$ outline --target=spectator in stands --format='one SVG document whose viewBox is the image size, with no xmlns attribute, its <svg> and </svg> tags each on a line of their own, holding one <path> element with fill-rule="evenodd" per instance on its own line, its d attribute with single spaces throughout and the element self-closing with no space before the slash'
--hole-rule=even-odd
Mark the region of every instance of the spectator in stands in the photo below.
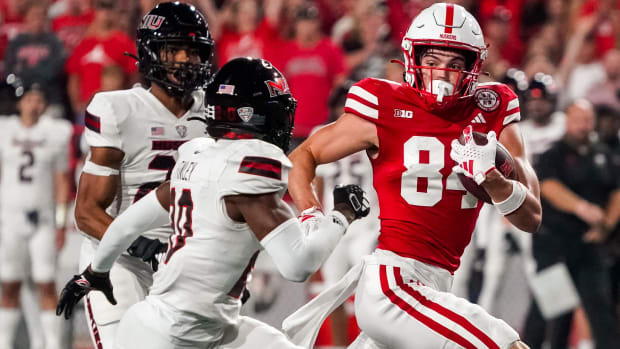
<svg viewBox="0 0 620 349">
<path fill-rule="evenodd" d="M 322 36 L 320 29 L 320 21 L 318 9 L 313 4 L 304 4 L 297 11 L 294 26 L 294 39 L 286 42 L 279 52 L 279 57 L 273 60 L 274 65 L 280 69 L 287 78 L 292 93 L 298 101 L 293 138 L 291 145 L 292 149 L 307 137 L 313 128 L 325 122 L 329 117 L 328 100 L 332 88 L 339 85 L 345 78 L 345 64 L 342 50 L 329 39 Z"/>
<path fill-rule="evenodd" d="M 384 0 L 360 0 L 355 5 L 349 27 L 344 29 L 342 25 L 340 29 L 344 31 L 341 35 L 339 45 L 343 48 L 346 59 L 346 65 L 350 72 L 349 79 L 356 81 L 369 77 L 378 77 L 383 76 L 385 60 L 385 55 L 391 50 L 392 46 L 389 40 L 389 26 L 386 21 L 388 8 Z"/>
<path fill-rule="evenodd" d="M 9 42 L 6 50 L 5 61 L 5 68 L 6 74 L 14 74 L 20 77 L 24 85 L 29 86 L 36 83 L 41 86 L 47 97 L 47 101 L 56 116 L 62 116 L 64 112 L 63 106 L 64 86 L 63 66 L 65 61 L 65 55 L 63 45 L 56 35 L 50 32 L 48 28 L 47 11 L 47 5 L 43 2 L 32 1 L 26 4 L 24 15 L 24 31 Z"/>
<path fill-rule="evenodd" d="M 3 59 L 8 42 L 18 35 L 23 30 L 23 11 L 24 3 L 20 0 L 0 0 L 0 76 L 4 75 L 3 64 Z"/>
<path fill-rule="evenodd" d="M 606 77 L 604 81 L 594 86 L 586 92 L 586 98 L 595 105 L 607 105 L 616 109 L 620 110 L 620 49 L 614 49 L 607 51 L 602 60 L 602 65 L 604 69 Z"/>
<path fill-rule="evenodd" d="M 64 0 L 66 10 L 52 21 L 52 29 L 64 44 L 66 50 L 69 55 L 78 44 L 86 33 L 87 29 L 94 19 L 94 13 L 90 5 L 90 1 L 76 0 Z"/>
<path fill-rule="evenodd" d="M 590 135 L 594 131 L 595 113 L 591 104 L 582 98 L 568 107 L 566 114 L 566 135 L 540 156 L 536 167 L 541 186 L 541 193 L 544 215 L 540 231 L 533 236 L 533 250 L 538 272 L 557 263 L 564 263 L 568 269 L 589 320 L 597 348 L 602 349 L 620 347 L 620 338 L 612 305 L 608 269 L 603 260 L 602 251 L 607 228 L 616 225 L 620 208 L 620 181 L 611 163 L 611 155 L 607 148 L 591 141 Z M 538 306 L 534 303 L 528 316 L 523 338 L 532 349 L 539 349 L 545 336 L 545 325 Z M 549 323 L 551 349 L 567 348 L 573 312 L 569 312 L 554 319 Z"/>
<path fill-rule="evenodd" d="M 215 38 L 218 43 L 217 51 L 218 59 L 218 64 L 221 66 L 231 59 L 238 57 L 247 56 L 259 58 L 265 58 L 271 61 L 270 54 L 275 54 L 274 50 L 278 50 L 273 38 L 280 35 L 277 29 L 280 12 L 282 6 L 283 0 L 273 0 L 265 2 L 265 14 L 264 19 L 260 20 L 258 4 L 255 0 L 236 0 L 231 2 L 227 2 L 221 13 L 224 18 L 216 21 L 221 27 L 216 33 L 220 32 L 221 36 Z"/>
<path fill-rule="evenodd" d="M 66 67 L 68 75 L 68 91 L 74 114 L 81 117 L 87 103 L 93 94 L 101 88 L 101 73 L 103 68 L 110 65 L 117 65 L 122 67 L 125 74 L 125 86 L 128 86 L 131 81 L 137 81 L 137 69 L 135 60 L 123 54 L 126 52 L 136 55 L 135 44 L 126 33 L 119 31 L 116 26 L 117 16 L 115 0 L 96 0 L 94 7 L 95 12 L 93 21 L 87 31 L 86 35 L 74 50 L 67 62 Z"/>
</svg>

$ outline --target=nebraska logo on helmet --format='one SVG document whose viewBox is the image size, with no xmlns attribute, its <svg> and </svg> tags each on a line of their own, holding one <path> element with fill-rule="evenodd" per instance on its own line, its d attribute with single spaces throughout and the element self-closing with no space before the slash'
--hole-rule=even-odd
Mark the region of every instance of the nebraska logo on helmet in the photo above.
<svg viewBox="0 0 620 349">
<path fill-rule="evenodd" d="M 271 97 L 275 97 L 286 94 L 290 94 L 290 91 L 287 83 L 285 79 L 281 78 L 276 78 L 275 81 L 268 80 L 264 82 L 266 84 L 269 91 Z"/>
<path fill-rule="evenodd" d="M 145 15 L 143 19 L 141 24 L 140 29 L 148 29 L 155 30 L 161 27 L 162 24 L 165 19 L 165 17 L 156 15 Z"/>
</svg>

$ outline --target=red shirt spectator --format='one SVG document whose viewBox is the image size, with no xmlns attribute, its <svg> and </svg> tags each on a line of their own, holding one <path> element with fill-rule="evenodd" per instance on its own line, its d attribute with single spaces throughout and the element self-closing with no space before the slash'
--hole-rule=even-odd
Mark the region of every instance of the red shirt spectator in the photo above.
<svg viewBox="0 0 620 349">
<path fill-rule="evenodd" d="M 321 38 L 318 11 L 314 6 L 300 10 L 295 25 L 295 39 L 288 42 L 279 50 L 280 58 L 273 62 L 276 67 L 281 70 L 286 77 L 293 95 L 297 99 L 298 103 L 295 119 L 295 126 L 293 136 L 297 138 L 304 138 L 308 136 L 313 128 L 326 122 L 329 114 L 328 99 L 332 88 L 344 77 L 345 69 L 345 63 L 342 50 L 329 39 Z"/>
<path fill-rule="evenodd" d="M 91 36 L 85 37 L 75 49 L 67 61 L 66 68 L 68 75 L 74 74 L 79 76 L 81 83 L 79 96 L 81 101 L 85 103 L 89 100 L 94 93 L 98 91 L 101 86 L 101 74 L 104 67 L 112 65 L 117 65 L 121 66 L 127 75 L 137 71 L 136 62 L 133 58 L 124 55 L 124 51 L 136 55 L 136 50 L 134 42 L 130 39 L 128 35 L 119 31 L 114 31 L 105 37 L 97 36 Z"/>
<path fill-rule="evenodd" d="M 278 31 L 272 26 L 265 17 L 255 31 L 240 33 L 229 28 L 225 28 L 221 37 L 217 41 L 218 63 L 221 66 L 231 59 L 238 57 L 243 57 L 247 56 L 252 57 L 269 59 L 270 50 L 272 47 L 273 38 L 279 35 Z"/>
<path fill-rule="evenodd" d="M 4 59 L 5 51 L 9 41 L 15 38 L 23 30 L 24 22 L 23 16 L 19 13 L 18 8 L 19 1 L 11 0 L 0 0 L 0 76 L 2 76 L 3 68 L 1 63 Z"/>
<path fill-rule="evenodd" d="M 67 52 L 71 53 L 78 44 L 85 34 L 89 26 L 92 22 L 94 18 L 94 12 L 91 10 L 87 10 L 86 12 L 74 14 L 75 13 L 65 13 L 55 18 L 52 23 L 52 29 L 63 43 Z"/>
</svg>

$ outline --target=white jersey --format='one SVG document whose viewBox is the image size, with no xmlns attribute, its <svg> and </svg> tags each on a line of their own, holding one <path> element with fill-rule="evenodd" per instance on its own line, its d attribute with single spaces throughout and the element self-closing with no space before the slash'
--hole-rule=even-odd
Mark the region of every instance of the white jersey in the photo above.
<svg viewBox="0 0 620 349">
<path fill-rule="evenodd" d="M 531 120 L 526 120 L 520 123 L 521 132 L 523 135 L 527 152 L 528 159 L 530 163 L 535 164 L 538 156 L 550 148 L 553 143 L 562 138 L 565 132 L 565 114 L 562 112 L 556 112 L 551 115 L 551 118 L 549 124 L 542 126 L 538 126 Z"/>
<path fill-rule="evenodd" d="M 247 224 L 235 222 L 227 215 L 223 198 L 228 195 L 278 193 L 281 197 L 287 189 L 288 173 L 292 165 L 282 150 L 274 145 L 257 139 L 241 140 L 214 139 L 203 137 L 188 142 L 179 148 L 179 158 L 172 174 L 170 186 L 172 201 L 170 215 L 176 232 L 171 236 L 168 253 L 158 272 L 154 276 L 154 282 L 147 299 L 157 302 L 163 302 L 181 314 L 191 314 L 185 322 L 179 323 L 173 336 L 196 341 L 205 340 L 214 327 L 236 323 L 241 305 L 240 300 L 248 275 L 261 248 L 260 242 Z"/>
<path fill-rule="evenodd" d="M 44 115 L 31 127 L 25 127 L 18 116 L 14 116 L 0 119 L 0 198 L 3 210 L 46 210 L 53 210 L 55 203 L 54 174 L 67 171 L 68 165 L 68 147 L 73 129 L 68 121 L 55 119 Z"/>
<path fill-rule="evenodd" d="M 141 198 L 168 178 L 176 160 L 178 147 L 186 141 L 205 134 L 205 124 L 199 121 L 188 121 L 192 117 L 203 117 L 202 97 L 192 105 L 192 109 L 179 118 L 174 115 L 149 91 L 139 86 L 128 90 L 96 93 L 86 110 L 85 127 L 85 139 L 90 147 L 109 147 L 116 148 L 124 152 L 120 170 L 121 180 L 120 188 L 113 202 L 106 210 L 110 216 L 116 217 L 130 205 Z M 172 231 L 168 225 L 143 234 L 148 237 L 166 239 Z"/>
</svg>

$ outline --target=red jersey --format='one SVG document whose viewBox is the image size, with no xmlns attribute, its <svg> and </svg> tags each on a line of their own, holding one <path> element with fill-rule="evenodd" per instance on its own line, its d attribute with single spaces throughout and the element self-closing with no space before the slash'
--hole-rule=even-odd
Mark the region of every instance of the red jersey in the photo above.
<svg viewBox="0 0 620 349">
<path fill-rule="evenodd" d="M 520 120 L 519 99 L 510 88 L 500 83 L 479 84 L 473 97 L 464 99 L 452 108 L 439 112 L 431 112 L 424 97 L 407 85 L 380 79 L 361 80 L 349 90 L 344 110 L 376 124 L 380 148 L 377 157 L 371 160 L 373 167 L 374 186 L 379 200 L 381 227 L 378 248 L 388 250 L 404 257 L 413 258 L 454 272 L 460 264 L 460 257 L 470 240 L 482 203 L 466 191 L 452 170 L 455 163 L 450 157 L 451 142 L 462 134 L 463 129 L 470 123 L 475 131 L 487 133 L 492 130 L 499 134 L 506 125 Z"/>
</svg>

